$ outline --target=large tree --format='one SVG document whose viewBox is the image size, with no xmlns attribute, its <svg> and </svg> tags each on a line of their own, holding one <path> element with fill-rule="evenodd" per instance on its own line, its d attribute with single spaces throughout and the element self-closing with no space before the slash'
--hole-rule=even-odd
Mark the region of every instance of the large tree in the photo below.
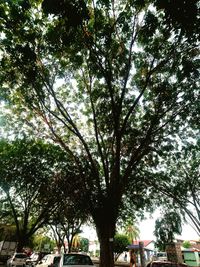
<svg viewBox="0 0 200 267">
<path fill-rule="evenodd" d="M 59 143 L 74 162 L 82 178 L 86 204 L 95 223 L 100 244 L 100 266 L 108 267 L 113 266 L 112 242 L 115 232 L 115 226 L 124 193 L 128 192 L 131 184 L 132 193 L 141 200 L 146 200 L 141 195 L 150 193 L 143 181 L 137 179 L 137 174 L 141 161 L 149 162 L 148 154 L 159 152 L 168 135 L 173 135 L 190 120 L 190 115 L 197 114 L 196 109 L 198 102 L 198 46 L 197 42 L 198 32 L 197 1 L 192 1 L 190 9 L 186 4 L 179 6 L 171 4 L 162 6 L 161 1 L 107 1 L 103 0 L 90 2 L 57 0 L 41 1 L 15 0 L 17 1 L 5 1 L 1 5 L 1 72 L 2 96 L 12 102 L 14 110 L 21 111 L 21 118 L 36 127 L 42 123 L 46 124 L 49 130 L 48 134 L 54 141 Z M 176 12 L 183 12 L 188 16 L 191 6 L 193 11 L 190 18 L 194 23 L 179 18 Z M 140 208 L 145 201 L 139 203 Z M 138 189 L 141 184 L 142 192 Z M 136 183 L 136 192 L 133 188 Z"/>
</svg>

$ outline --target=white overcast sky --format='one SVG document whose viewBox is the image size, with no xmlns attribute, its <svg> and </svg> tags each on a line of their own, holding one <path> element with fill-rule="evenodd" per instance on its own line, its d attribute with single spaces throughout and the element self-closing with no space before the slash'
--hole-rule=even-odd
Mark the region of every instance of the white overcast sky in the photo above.
<svg viewBox="0 0 200 267">
<path fill-rule="evenodd" d="M 153 240 L 155 241 L 156 239 L 153 233 L 154 231 L 155 223 L 156 217 L 157 219 L 157 214 L 154 215 L 156 216 L 150 216 L 153 218 L 148 218 L 145 220 L 140 222 L 138 225 L 140 229 L 140 240 Z M 180 236 L 176 236 L 177 238 L 185 240 L 199 240 L 200 238 L 190 225 L 183 225 L 183 230 L 181 235 Z M 90 226 L 86 226 L 85 228 L 84 226 L 83 233 L 80 235 L 87 238 L 92 241 L 93 240 L 97 240 L 96 232 L 94 228 Z"/>
<path fill-rule="evenodd" d="M 140 233 L 140 239 L 143 240 L 155 240 L 155 237 L 153 233 L 154 231 L 155 223 L 155 219 L 148 219 L 143 221 L 139 223 Z M 199 240 L 199 238 L 197 234 L 190 225 L 183 225 L 182 230 L 182 234 L 179 236 L 175 236 L 178 238 L 185 240 Z"/>
</svg>

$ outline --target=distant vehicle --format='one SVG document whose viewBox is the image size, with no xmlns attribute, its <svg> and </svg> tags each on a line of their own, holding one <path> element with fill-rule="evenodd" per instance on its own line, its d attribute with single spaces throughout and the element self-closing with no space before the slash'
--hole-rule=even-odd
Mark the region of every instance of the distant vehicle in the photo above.
<svg viewBox="0 0 200 267">
<path fill-rule="evenodd" d="M 94 265 L 91 259 L 88 255 L 75 253 L 70 253 L 66 254 L 62 254 L 60 262 L 59 267 L 89 267 L 94 266 Z"/>
<path fill-rule="evenodd" d="M 17 242 L 11 241 L 0 241 L 0 262 L 6 263 L 9 258 L 13 255 L 15 251 L 17 246 Z"/>
<path fill-rule="evenodd" d="M 26 264 L 26 265 L 31 266 L 35 266 L 41 258 L 40 259 L 40 254 L 38 253 L 33 253 L 33 255 L 32 253 L 28 259 L 27 257 Z"/>
<path fill-rule="evenodd" d="M 14 255 L 9 259 L 8 259 L 7 263 L 7 267 L 25 267 L 26 263 L 27 255 L 24 253 L 14 253 Z"/>
<path fill-rule="evenodd" d="M 146 267 L 188 267 L 188 265 L 184 263 L 179 263 L 167 261 L 151 261 L 153 262 L 149 262 Z"/>
<path fill-rule="evenodd" d="M 34 252 L 26 261 L 26 265 L 34 267 L 32 266 L 34 266 L 40 261 L 41 261 L 44 256 L 50 254 L 46 252 Z"/>
<path fill-rule="evenodd" d="M 57 254 L 48 254 L 44 256 L 36 265 L 36 267 L 58 267 L 60 261 L 61 255 Z"/>
<path fill-rule="evenodd" d="M 157 252 L 156 255 L 155 260 L 160 261 L 167 261 L 168 260 L 167 257 L 167 253 L 165 252 Z"/>
</svg>

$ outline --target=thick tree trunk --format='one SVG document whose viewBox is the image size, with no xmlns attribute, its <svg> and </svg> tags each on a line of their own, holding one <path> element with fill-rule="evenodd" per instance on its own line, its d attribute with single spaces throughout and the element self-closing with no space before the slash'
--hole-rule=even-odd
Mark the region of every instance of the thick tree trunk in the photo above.
<svg viewBox="0 0 200 267">
<path fill-rule="evenodd" d="M 16 252 L 20 253 L 24 251 L 23 250 L 24 246 L 22 242 L 18 242 L 16 250 Z"/>
<path fill-rule="evenodd" d="M 107 225 L 102 225 L 97 227 L 97 231 L 98 237 L 100 244 L 100 267 L 113 267 L 114 265 L 114 259 L 113 248 L 114 230 L 115 229 L 114 226 L 108 224 L 110 223 L 108 221 Z"/>
<path fill-rule="evenodd" d="M 114 263 L 113 242 L 115 233 L 115 224 L 116 222 L 115 217 L 112 210 L 110 213 L 100 210 L 102 211 L 99 211 L 97 216 L 95 216 L 94 220 L 96 227 L 98 237 L 100 244 L 100 263 L 99 267 L 114 267 Z"/>
<path fill-rule="evenodd" d="M 18 242 L 16 250 L 18 252 L 23 252 L 23 250 L 26 246 L 28 243 L 29 237 L 24 234 L 25 235 L 23 235 L 19 237 L 18 238 Z"/>
</svg>

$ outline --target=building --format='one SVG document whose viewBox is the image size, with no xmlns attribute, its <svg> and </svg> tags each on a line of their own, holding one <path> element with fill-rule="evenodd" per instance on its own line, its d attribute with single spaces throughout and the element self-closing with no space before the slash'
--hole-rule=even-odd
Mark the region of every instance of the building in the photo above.
<svg viewBox="0 0 200 267">
<path fill-rule="evenodd" d="M 140 263 L 139 246 L 140 243 L 142 243 L 144 248 L 144 252 L 145 262 L 147 262 L 151 261 L 153 256 L 155 252 L 155 241 L 151 240 L 137 240 L 132 243 L 132 244 L 128 246 L 128 249 L 134 251 L 134 252 L 137 256 L 137 262 Z"/>
</svg>

